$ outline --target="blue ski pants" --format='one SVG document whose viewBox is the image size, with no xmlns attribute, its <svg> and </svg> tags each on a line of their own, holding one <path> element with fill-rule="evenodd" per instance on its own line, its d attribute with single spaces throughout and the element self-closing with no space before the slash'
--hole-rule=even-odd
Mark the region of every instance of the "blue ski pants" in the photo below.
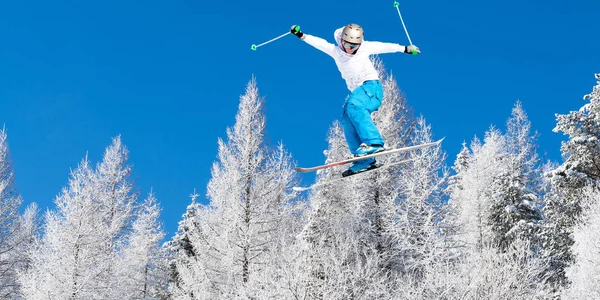
<svg viewBox="0 0 600 300">
<path fill-rule="evenodd" d="M 370 80 L 365 82 L 351 93 L 344 105 L 344 109 L 341 121 L 350 151 L 354 154 L 362 142 L 368 145 L 375 144 L 383 145 L 384 141 L 375 124 L 371 117 L 371 113 L 377 110 L 381 104 L 383 96 L 383 89 L 380 80 Z"/>
</svg>

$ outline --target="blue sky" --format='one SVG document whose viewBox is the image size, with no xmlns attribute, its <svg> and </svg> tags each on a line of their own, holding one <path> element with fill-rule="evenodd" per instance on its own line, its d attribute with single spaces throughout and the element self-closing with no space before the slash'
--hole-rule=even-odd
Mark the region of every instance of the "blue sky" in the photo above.
<svg viewBox="0 0 600 300">
<path fill-rule="evenodd" d="M 70 172 L 86 154 L 96 163 L 113 137 L 120 134 L 129 151 L 138 190 L 145 195 L 152 187 L 163 208 L 163 222 L 169 235 L 173 233 L 195 187 L 203 199 L 220 138 L 233 123 L 240 95 L 253 74 L 266 101 L 268 141 L 282 141 L 300 165 L 321 164 L 327 129 L 341 114 L 341 106 L 348 92 L 332 59 L 291 35 L 251 52 L 250 47 L 287 32 L 292 24 L 299 24 L 303 31 L 331 40 L 335 29 L 351 22 L 364 26 L 366 39 L 408 44 L 392 1 L 41 1 L 0 1 L 0 122 L 6 126 L 18 186 L 26 204 L 35 201 L 43 208 L 53 208 L 52 200 L 66 184 Z M 502 129 L 516 101 L 520 100 L 539 134 L 540 153 L 550 159 L 559 160 L 562 135 L 551 131 L 555 124 L 554 114 L 579 109 L 585 102 L 581 99 L 595 84 L 593 73 L 600 72 L 599 1 L 512 0 L 498 1 L 465 0 L 436 1 L 400 1 L 400 8 L 413 42 L 422 49 L 423 55 L 388 54 L 381 56 L 388 71 L 393 73 L 415 112 L 427 118 L 437 138 L 445 137 L 444 146 L 451 164 L 463 141 L 482 135 L 493 123 Z"/>
</svg>

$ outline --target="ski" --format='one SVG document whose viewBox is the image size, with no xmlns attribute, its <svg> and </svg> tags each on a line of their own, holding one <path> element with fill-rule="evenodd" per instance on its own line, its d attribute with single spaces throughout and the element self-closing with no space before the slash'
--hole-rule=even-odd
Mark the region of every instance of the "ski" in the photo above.
<svg viewBox="0 0 600 300">
<path fill-rule="evenodd" d="M 325 185 L 340 181 L 344 179 L 350 178 L 355 176 L 359 176 L 362 174 L 387 168 L 408 162 L 415 160 L 417 158 L 412 158 L 410 159 L 402 160 L 397 162 L 389 163 L 382 164 L 375 168 L 366 170 L 349 176 L 336 178 L 319 182 L 307 187 L 293 187 L 292 189 L 295 191 L 300 192 L 308 190 Z"/>
<path fill-rule="evenodd" d="M 359 157 L 355 157 L 348 159 L 327 164 L 308 168 L 296 167 L 294 171 L 302 173 L 314 171 L 328 168 L 342 165 L 360 160 L 376 157 L 382 155 L 389 154 L 406 152 L 414 150 L 438 145 L 442 142 L 444 138 L 434 142 L 417 145 L 406 147 L 391 149 Z"/>
</svg>

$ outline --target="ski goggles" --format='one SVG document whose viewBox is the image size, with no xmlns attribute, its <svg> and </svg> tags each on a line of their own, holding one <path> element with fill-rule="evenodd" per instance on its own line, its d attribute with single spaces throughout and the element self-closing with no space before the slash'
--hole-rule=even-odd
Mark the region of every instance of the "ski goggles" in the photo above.
<svg viewBox="0 0 600 300">
<path fill-rule="evenodd" d="M 354 51 L 355 50 L 359 48 L 361 44 L 360 43 L 358 44 L 348 42 L 344 40 L 342 40 L 342 44 L 343 48 Z"/>
</svg>

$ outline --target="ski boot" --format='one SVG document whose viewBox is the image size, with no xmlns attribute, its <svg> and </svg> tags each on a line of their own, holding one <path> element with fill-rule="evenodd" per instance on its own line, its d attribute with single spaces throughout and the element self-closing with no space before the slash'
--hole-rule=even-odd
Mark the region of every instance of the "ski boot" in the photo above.
<svg viewBox="0 0 600 300">
<path fill-rule="evenodd" d="M 377 168 L 378 166 L 376 162 L 375 158 L 370 158 L 362 160 L 361 160 L 354 162 L 352 166 L 347 170 L 342 173 L 342 177 L 346 177 L 349 176 L 369 170 Z"/>
<path fill-rule="evenodd" d="M 356 151 L 355 155 L 361 157 L 359 156 L 363 156 L 375 153 L 381 152 L 385 150 L 383 145 L 379 144 L 366 145 L 364 143 L 360 145 L 360 146 Z"/>
</svg>

